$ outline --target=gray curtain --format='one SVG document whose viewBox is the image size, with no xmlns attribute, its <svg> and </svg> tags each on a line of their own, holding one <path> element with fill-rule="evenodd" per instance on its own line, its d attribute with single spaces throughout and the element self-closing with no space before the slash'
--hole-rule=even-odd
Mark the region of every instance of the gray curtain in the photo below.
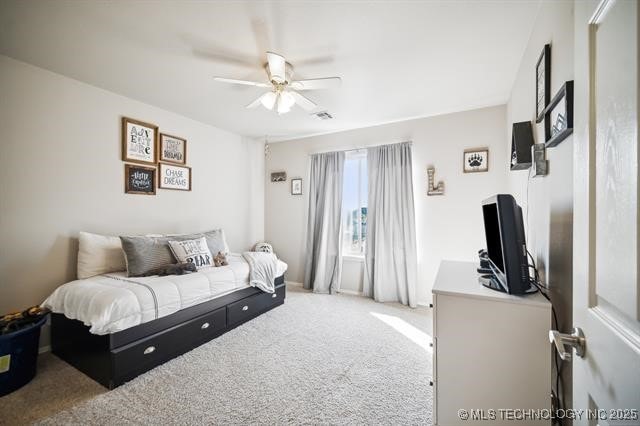
<svg viewBox="0 0 640 426">
<path fill-rule="evenodd" d="M 369 148 L 367 154 L 368 180 L 368 208 L 366 248 L 365 252 L 366 272 L 363 294 L 380 302 L 398 302 L 412 307 L 416 307 L 416 286 L 417 262 L 415 216 L 412 176 L 412 149 L 411 142 Z"/>
<path fill-rule="evenodd" d="M 304 288 L 311 289 L 316 293 L 330 293 L 339 286 L 341 273 L 341 246 L 340 242 L 342 197 L 345 153 L 341 152 L 334 152 L 311 155 L 311 159 L 309 183 L 309 202 L 307 232 Z"/>
</svg>

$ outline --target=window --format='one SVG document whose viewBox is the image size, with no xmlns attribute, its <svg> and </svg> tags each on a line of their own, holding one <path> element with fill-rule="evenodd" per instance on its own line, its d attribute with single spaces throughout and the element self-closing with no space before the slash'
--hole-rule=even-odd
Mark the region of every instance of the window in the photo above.
<svg viewBox="0 0 640 426">
<path fill-rule="evenodd" d="M 363 256 L 364 254 L 366 238 L 368 188 L 367 179 L 367 158 L 365 149 L 356 151 L 349 151 L 345 154 L 344 177 L 343 191 L 342 246 L 344 255 Z"/>
</svg>

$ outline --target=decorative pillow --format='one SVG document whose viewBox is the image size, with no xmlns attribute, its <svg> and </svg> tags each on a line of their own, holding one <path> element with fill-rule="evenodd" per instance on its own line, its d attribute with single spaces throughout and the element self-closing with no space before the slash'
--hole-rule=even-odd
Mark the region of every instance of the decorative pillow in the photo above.
<svg viewBox="0 0 640 426">
<path fill-rule="evenodd" d="M 169 247 L 168 242 L 169 238 L 165 237 L 129 236 L 121 236 L 120 238 L 125 257 L 127 272 L 129 277 L 138 277 L 147 275 L 152 271 L 167 265 L 176 263 L 175 259 Z"/>
<path fill-rule="evenodd" d="M 209 267 L 213 266 L 213 258 L 207 244 L 207 241 L 205 237 L 201 237 L 197 239 L 174 241 L 169 241 L 168 243 L 173 254 L 179 263 L 192 263 L 199 269 L 205 267 Z"/>
<path fill-rule="evenodd" d="M 85 232 L 79 232 L 79 247 L 77 265 L 77 275 L 79 280 L 106 273 L 124 271 L 126 270 L 126 265 L 121 243 L 120 238 L 116 236 L 107 236 Z"/>
<path fill-rule="evenodd" d="M 171 237 L 176 240 L 195 239 L 202 237 L 205 237 L 209 249 L 211 253 L 223 252 L 225 255 L 229 253 L 229 248 L 227 244 L 224 232 L 222 229 L 215 229 L 210 231 L 200 233 L 188 234 L 167 234 L 166 237 Z"/>
</svg>

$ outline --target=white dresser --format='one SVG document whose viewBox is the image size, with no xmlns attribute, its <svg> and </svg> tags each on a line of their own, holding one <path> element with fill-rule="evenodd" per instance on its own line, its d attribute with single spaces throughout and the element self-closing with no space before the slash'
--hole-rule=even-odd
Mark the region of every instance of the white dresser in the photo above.
<svg viewBox="0 0 640 426">
<path fill-rule="evenodd" d="M 475 263 L 466 262 L 442 261 L 433 289 L 433 411 L 434 425 L 448 426 L 478 424 L 489 425 L 522 425 L 551 424 L 550 420 L 522 420 L 520 416 L 543 415 L 552 407 L 550 395 L 552 386 L 551 371 L 552 352 L 548 337 L 552 315 L 550 303 L 539 293 L 525 296 L 513 296 L 483 287 L 478 281 Z M 458 410 L 466 410 L 469 418 L 464 420 L 465 413 Z"/>
</svg>

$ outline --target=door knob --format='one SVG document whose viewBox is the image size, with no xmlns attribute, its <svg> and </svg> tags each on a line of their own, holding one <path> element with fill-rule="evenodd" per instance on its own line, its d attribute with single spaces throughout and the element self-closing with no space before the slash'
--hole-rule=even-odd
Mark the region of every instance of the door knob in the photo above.
<svg viewBox="0 0 640 426">
<path fill-rule="evenodd" d="M 562 360 L 572 360 L 572 348 L 575 349 L 576 355 L 582 358 L 584 357 L 586 349 L 586 340 L 581 328 L 574 327 L 571 334 L 565 334 L 555 330 L 549 330 L 549 338 L 550 342 L 555 344 L 557 350 Z"/>
</svg>

